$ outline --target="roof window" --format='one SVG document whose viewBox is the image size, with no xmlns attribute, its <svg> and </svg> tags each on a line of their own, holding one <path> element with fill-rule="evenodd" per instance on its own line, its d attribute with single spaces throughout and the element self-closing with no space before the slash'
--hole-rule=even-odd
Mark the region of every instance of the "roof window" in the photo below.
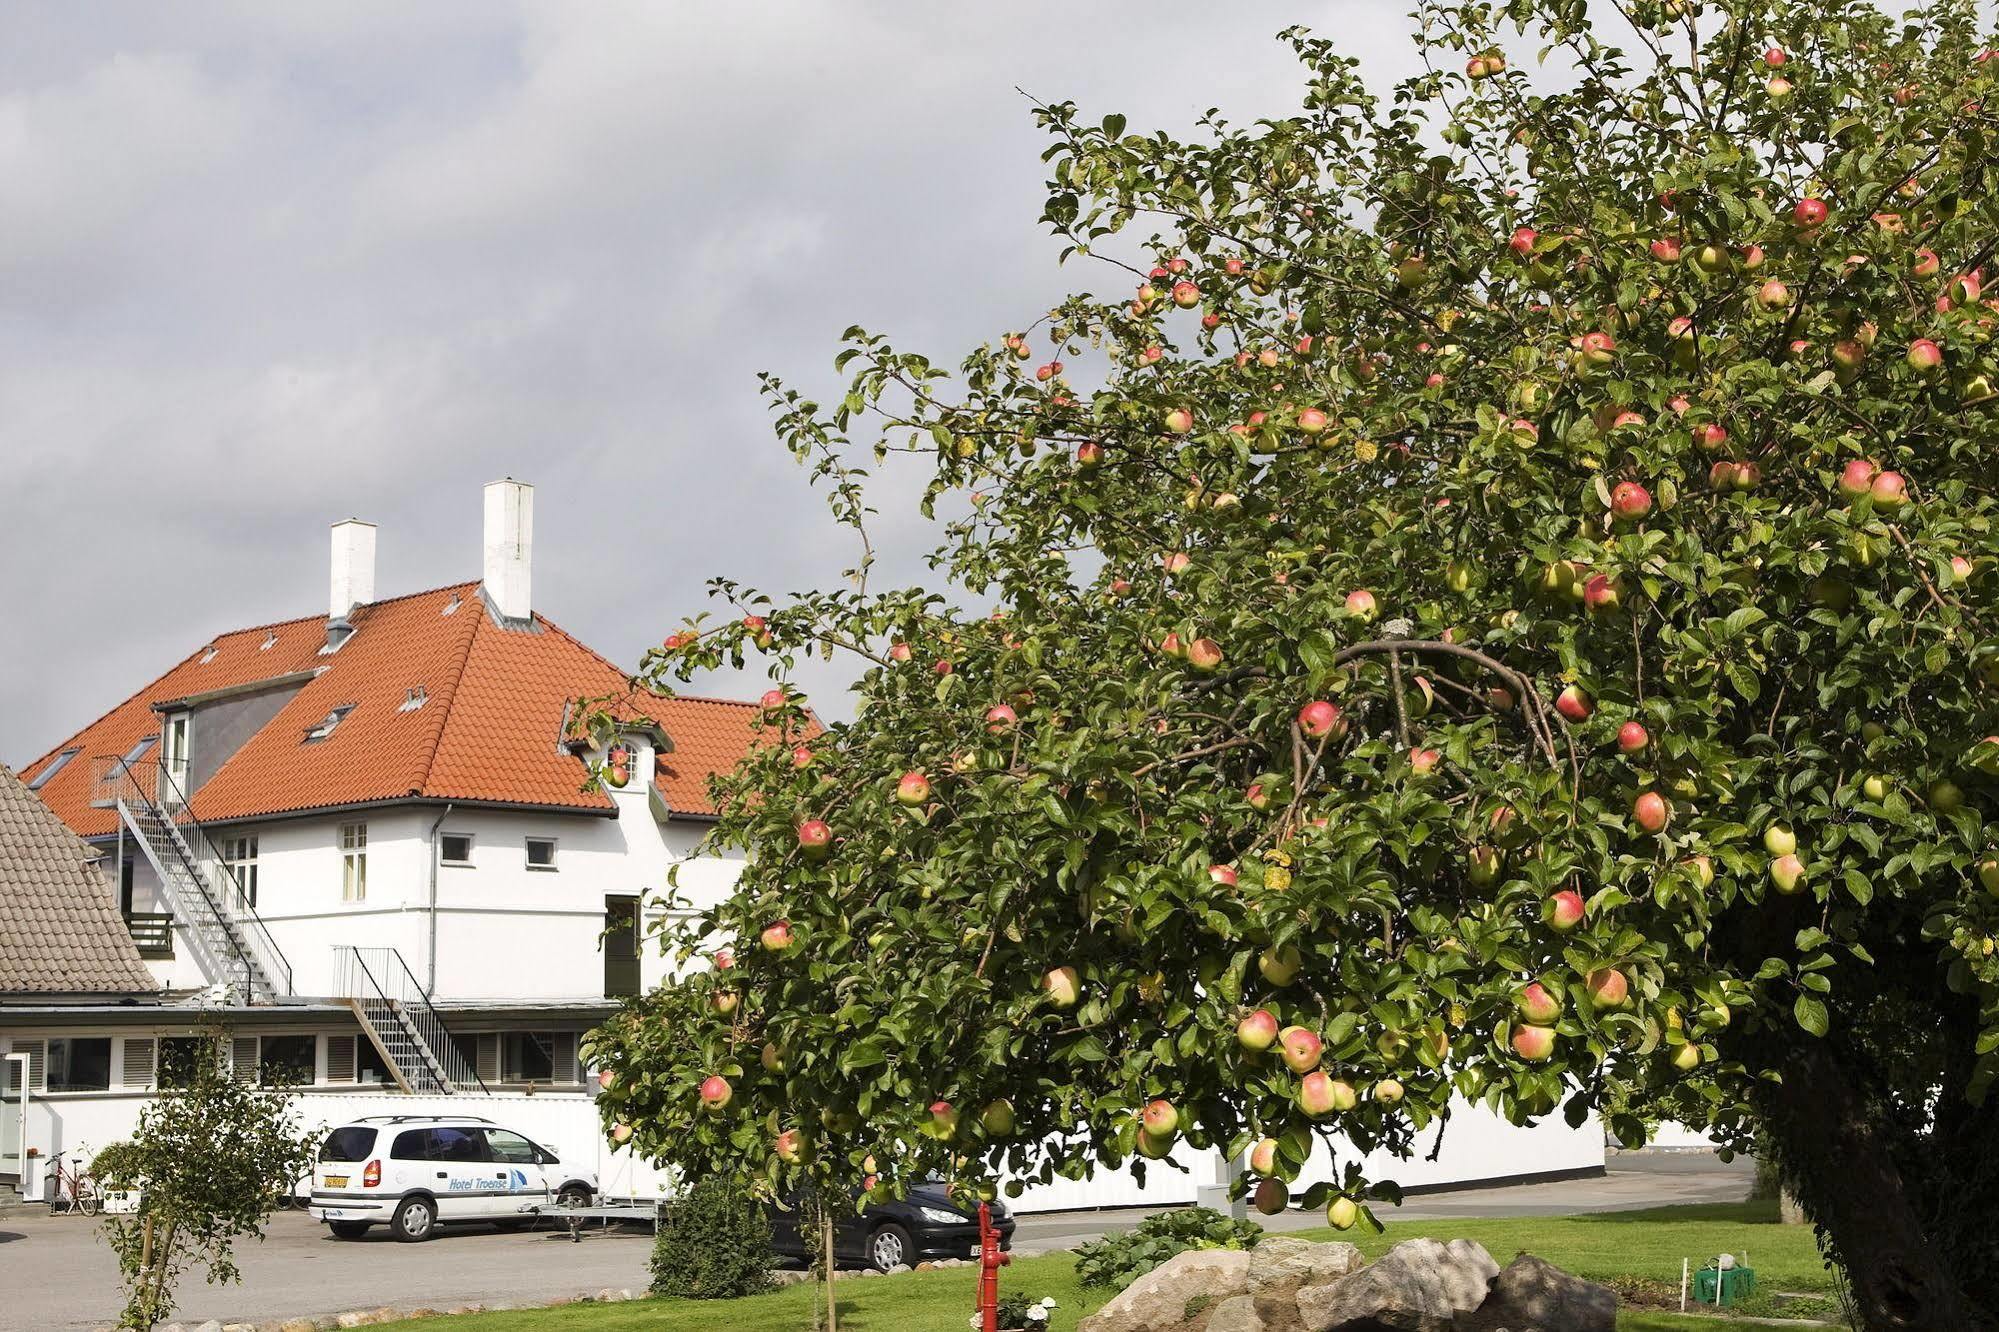
<svg viewBox="0 0 1999 1332">
<path fill-rule="evenodd" d="M 199 664 L 207 664 L 213 661 L 219 653 L 218 647 L 213 644 L 209 644 L 199 659 Z"/>
<path fill-rule="evenodd" d="M 313 743 L 327 739 L 344 718 L 354 710 L 355 704 L 346 704 L 332 709 L 323 720 L 306 731 L 301 743 Z"/>
<path fill-rule="evenodd" d="M 265 639 L 259 646 L 259 650 L 267 650 L 275 645 L 278 641 L 278 636 L 275 629 L 269 629 Z"/>
<path fill-rule="evenodd" d="M 80 752 L 80 748 L 70 748 L 59 752 L 28 784 L 29 790 L 39 790 L 60 771 Z"/>
<path fill-rule="evenodd" d="M 448 603 L 442 608 L 441 615 L 449 616 L 455 613 L 462 605 L 462 598 L 454 591 Z"/>
</svg>

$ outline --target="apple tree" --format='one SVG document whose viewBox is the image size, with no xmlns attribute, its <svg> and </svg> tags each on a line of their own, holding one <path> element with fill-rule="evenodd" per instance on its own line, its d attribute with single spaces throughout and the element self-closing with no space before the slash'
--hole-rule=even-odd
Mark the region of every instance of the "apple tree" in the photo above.
<svg viewBox="0 0 1999 1332">
<path fill-rule="evenodd" d="M 895 1192 L 932 1170 L 977 1189 L 1166 1155 L 1177 1139 L 1248 1157 L 1258 1203 L 1281 1207 L 1315 1140 L 1335 1144 L 1335 1178 L 1306 1197 L 1347 1227 L 1398 1195 L 1356 1164 L 1369 1151 L 1429 1152 L 1468 1102 L 1521 1122 L 1598 1114 L 1629 1143 L 1661 1112 L 1743 1145 L 1761 1131 L 1876 1327 L 1977 1326 L 1976 1278 L 1999 1269 L 1999 827 L 1999 659 L 1995 306 L 1980 289 L 1999 238 L 1993 59 L 1969 3 L 1936 3 L 1900 19 L 1861 4 L 1515 0 L 1425 5 L 1415 17 L 1423 72 L 1379 94 L 1334 42 L 1293 29 L 1304 99 L 1295 116 L 1237 126 L 1211 111 L 1187 140 L 1049 103 L 1045 224 L 1096 285 L 945 367 L 856 328 L 836 360 L 849 386 L 828 406 L 768 379 L 778 432 L 864 543 L 847 584 L 782 600 L 718 582 L 734 611 L 679 628 L 642 667 L 655 687 L 762 653 L 781 671 L 811 653 L 855 655 L 854 720 L 821 729 L 792 690 L 766 696 L 759 751 L 718 783 L 714 845 L 748 854 L 737 892 L 664 940 L 689 968 L 596 1033 L 608 1122 L 682 1168 Z M 922 506 L 942 524 L 934 590 L 870 587 L 867 470 L 910 458 L 935 472 Z"/>
</svg>

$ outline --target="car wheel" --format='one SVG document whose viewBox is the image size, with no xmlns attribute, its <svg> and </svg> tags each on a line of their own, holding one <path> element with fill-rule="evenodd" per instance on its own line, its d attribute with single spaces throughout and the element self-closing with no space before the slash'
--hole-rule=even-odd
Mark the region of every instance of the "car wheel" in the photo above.
<svg viewBox="0 0 1999 1332">
<path fill-rule="evenodd" d="M 367 1222 L 335 1220 L 328 1223 L 332 1234 L 336 1238 L 346 1240 L 360 1239 L 364 1236 L 369 1227 Z"/>
<path fill-rule="evenodd" d="M 399 1204 L 391 1224 L 392 1232 L 400 1242 L 421 1242 L 431 1237 L 436 1221 L 436 1205 L 426 1197 L 412 1196 Z"/>
<path fill-rule="evenodd" d="M 885 1272 L 897 1266 L 910 1266 L 913 1246 L 908 1232 L 899 1225 L 891 1223 L 883 1225 L 871 1234 L 866 1255 L 871 1265 L 877 1270 Z"/>
<path fill-rule="evenodd" d="M 572 1208 L 589 1206 L 593 1196 L 589 1188 L 581 1184 L 572 1183 L 561 1188 L 557 1194 L 556 1201 L 558 1206 Z"/>
</svg>

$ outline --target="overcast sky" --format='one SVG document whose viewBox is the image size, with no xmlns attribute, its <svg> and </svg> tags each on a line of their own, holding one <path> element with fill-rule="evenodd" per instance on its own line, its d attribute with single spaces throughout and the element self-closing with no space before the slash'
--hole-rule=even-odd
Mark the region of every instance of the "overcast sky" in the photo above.
<svg viewBox="0 0 1999 1332">
<path fill-rule="evenodd" d="M 771 433 L 755 379 L 766 368 L 823 393 L 839 332 L 859 322 L 952 365 L 978 341 L 1031 320 L 1065 289 L 1106 284 L 1102 272 L 1060 269 L 1038 217 L 1044 143 L 1016 89 L 1179 130 L 1212 104 L 1240 122 L 1294 108 L 1301 79 L 1274 32 L 1294 21 L 1340 36 L 1384 85 L 1411 63 L 1405 0 L 948 4 L 870 0 L 530 3 L 371 0 L 93 5 L 12 2 L 0 11 L 0 551 L 0 760 L 22 765 L 222 630 L 324 610 L 328 523 L 351 514 L 380 524 L 378 594 L 387 596 L 479 576 L 481 483 L 507 473 L 537 484 L 535 608 L 628 666 L 723 573 L 779 591 L 829 582 L 853 550 Z M 905 504 L 883 497 L 883 576 L 910 581 L 931 538 Z M 826 676 L 810 682 L 826 711 L 844 714 Z M 710 691 L 758 690 L 761 683 L 723 678 Z"/>
</svg>

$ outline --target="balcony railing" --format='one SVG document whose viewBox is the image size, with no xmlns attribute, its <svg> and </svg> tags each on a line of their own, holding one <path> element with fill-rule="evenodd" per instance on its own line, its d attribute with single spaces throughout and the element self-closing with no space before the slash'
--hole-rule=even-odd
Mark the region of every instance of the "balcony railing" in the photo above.
<svg viewBox="0 0 1999 1332">
<path fill-rule="evenodd" d="M 171 959 L 174 955 L 173 916 L 169 913 L 125 912 L 124 920 L 141 957 L 145 959 Z"/>
</svg>

